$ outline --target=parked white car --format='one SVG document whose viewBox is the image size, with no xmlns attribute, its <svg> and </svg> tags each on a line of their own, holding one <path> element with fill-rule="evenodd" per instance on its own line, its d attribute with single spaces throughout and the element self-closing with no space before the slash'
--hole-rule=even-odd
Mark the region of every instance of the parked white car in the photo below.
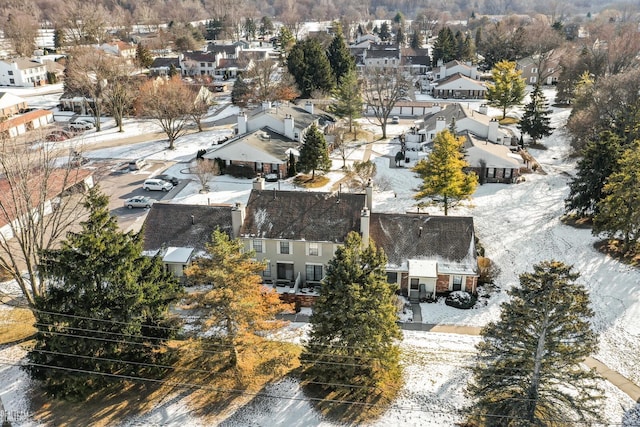
<svg viewBox="0 0 640 427">
<path fill-rule="evenodd" d="M 88 130 L 93 128 L 94 126 L 93 124 L 87 121 L 79 119 L 74 119 L 69 122 L 69 128 L 74 131 L 84 130 Z"/>
<path fill-rule="evenodd" d="M 173 187 L 173 183 L 159 179 L 146 179 L 143 184 L 143 189 L 146 191 L 162 191 L 166 192 L 171 190 Z"/>
</svg>

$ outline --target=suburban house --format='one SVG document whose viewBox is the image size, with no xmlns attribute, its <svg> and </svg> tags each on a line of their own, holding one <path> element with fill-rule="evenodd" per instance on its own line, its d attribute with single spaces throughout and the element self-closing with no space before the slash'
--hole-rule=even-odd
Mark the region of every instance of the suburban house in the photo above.
<svg viewBox="0 0 640 427">
<path fill-rule="evenodd" d="M 436 98 L 472 99 L 481 99 L 485 98 L 487 88 L 482 82 L 468 77 L 460 73 L 456 73 L 432 84 L 431 89 L 432 96 Z"/>
<path fill-rule="evenodd" d="M 180 61 L 179 57 L 156 57 L 149 68 L 151 76 L 168 76 L 172 66 L 181 74 L 180 69 Z"/>
<path fill-rule="evenodd" d="M 218 228 L 232 237 L 238 233 L 239 227 L 234 234 L 232 216 L 233 205 L 195 205 L 162 203 L 158 202 L 153 204 L 145 220 L 143 243 L 144 255 L 161 257 L 167 271 L 173 272 L 177 277 L 182 277 L 184 269 L 190 265 L 194 257 L 205 254 L 206 244 L 210 242 L 213 231 Z"/>
<path fill-rule="evenodd" d="M 137 53 L 137 49 L 135 44 L 118 40 L 113 42 L 103 43 L 100 47 L 100 49 L 107 53 L 111 55 L 120 57 L 132 62 L 135 58 Z"/>
<path fill-rule="evenodd" d="M 34 60 L 23 58 L 13 58 L 15 59 L 0 60 L 0 86 L 7 86 L 30 87 L 46 85 L 47 81 L 46 66 Z"/>
<path fill-rule="evenodd" d="M 541 55 L 529 56 L 521 59 L 517 61 L 516 69 L 522 72 L 521 76 L 527 84 L 532 85 L 538 84 L 545 85 L 552 85 L 557 83 L 561 71 L 560 64 L 560 53 L 555 50 Z"/>
<path fill-rule="evenodd" d="M 24 99 L 8 93 L 0 92 L 0 134 L 2 138 L 11 138 L 42 127 L 54 122 L 53 112 L 49 110 L 38 110 L 30 109 L 27 103 Z"/>
<path fill-rule="evenodd" d="M 475 172 L 479 178 L 480 183 L 515 183 L 521 174 L 521 170 L 526 167 L 522 156 L 505 145 L 495 144 L 474 135 L 467 130 L 461 135 L 464 139 L 465 160 L 470 164 L 469 170 Z"/>
<path fill-rule="evenodd" d="M 180 70 L 181 70 L 183 76 L 203 76 L 205 75 L 213 77 L 214 76 L 218 58 L 216 54 L 207 52 L 197 51 L 199 52 L 187 52 L 180 54 L 179 59 Z"/>
<path fill-rule="evenodd" d="M 479 76 L 476 66 L 470 63 L 466 63 L 456 60 L 449 61 L 445 65 L 442 60 L 439 60 L 437 65 L 433 69 L 433 76 L 435 81 L 439 81 L 458 74 L 474 80 L 478 80 Z"/>
<path fill-rule="evenodd" d="M 398 45 L 392 44 L 372 44 L 369 48 L 363 51 L 362 56 L 362 66 L 370 68 L 397 68 L 401 66 L 402 62 L 402 58 L 401 51 Z"/>
<path fill-rule="evenodd" d="M 508 145 L 515 145 L 517 142 L 511 131 L 500 126 L 498 120 L 490 118 L 487 114 L 487 106 L 483 104 L 478 111 L 470 109 L 459 103 L 453 103 L 448 105 L 443 109 L 433 113 L 423 119 L 423 121 L 419 126 L 418 133 L 425 134 L 425 142 L 431 142 L 439 132 L 448 128 L 454 123 L 456 134 L 467 131 L 478 137 L 483 138 L 493 143 Z"/>
<path fill-rule="evenodd" d="M 426 74 L 430 66 L 431 60 L 428 49 L 426 48 L 420 48 L 416 49 L 412 48 L 402 48 L 401 51 L 403 68 L 413 75 L 419 75 Z"/>
<path fill-rule="evenodd" d="M 147 254 L 161 256 L 167 268 L 179 275 L 206 244 L 216 226 L 242 241 L 245 249 L 254 252 L 256 259 L 266 263 L 262 274 L 265 285 L 276 288 L 284 300 L 306 306 L 312 305 L 326 272 L 326 266 L 351 230 L 360 233 L 365 244 L 371 239 L 388 255 L 387 281 L 398 285 L 400 292 L 414 301 L 425 300 L 450 291 L 465 290 L 475 294 L 478 276 L 473 219 L 469 217 L 433 216 L 423 213 L 389 214 L 371 212 L 373 188 L 368 186 L 365 193 L 286 191 L 265 188 L 264 178 L 258 177 L 254 182 L 247 204 L 212 206 L 176 205 L 157 203 L 152 206 L 145 223 L 144 248 Z"/>
<path fill-rule="evenodd" d="M 330 125 L 329 117 L 325 114 L 316 114 L 312 103 L 306 102 L 304 108 L 291 104 L 275 104 L 265 103 L 262 107 L 252 111 L 238 113 L 237 124 L 237 136 L 221 146 L 215 148 L 203 155 L 204 159 L 218 159 L 223 162 L 225 166 L 236 165 L 250 168 L 257 174 L 277 173 L 280 178 L 287 177 L 287 168 L 292 154 L 297 160 L 300 146 L 306 131 L 312 124 L 316 124 L 321 130 Z"/>
</svg>

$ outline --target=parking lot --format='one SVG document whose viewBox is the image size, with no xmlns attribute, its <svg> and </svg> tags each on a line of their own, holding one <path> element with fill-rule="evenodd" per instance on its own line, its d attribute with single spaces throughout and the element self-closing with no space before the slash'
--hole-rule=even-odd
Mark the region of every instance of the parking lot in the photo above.
<svg viewBox="0 0 640 427">
<path fill-rule="evenodd" d="M 125 200 L 135 196 L 147 196 L 155 202 L 172 196 L 172 192 L 152 191 L 146 191 L 141 187 L 144 181 L 154 175 L 159 173 L 174 164 L 173 162 L 149 162 L 140 169 L 135 171 L 128 170 L 128 162 L 109 160 L 95 161 L 86 166 L 95 169 L 94 178 L 103 193 L 110 196 L 109 208 L 112 215 L 116 216 L 121 229 L 125 231 L 137 231 L 141 228 L 147 213 L 149 209 L 141 208 L 128 209 L 124 205 Z"/>
</svg>

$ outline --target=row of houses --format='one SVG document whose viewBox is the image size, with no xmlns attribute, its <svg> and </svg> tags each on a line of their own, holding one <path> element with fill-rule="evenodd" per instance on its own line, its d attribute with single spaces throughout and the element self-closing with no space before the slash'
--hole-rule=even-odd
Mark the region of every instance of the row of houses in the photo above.
<svg viewBox="0 0 640 427">
<path fill-rule="evenodd" d="M 476 293 L 478 276 L 473 219 L 469 217 L 433 216 L 422 213 L 377 213 L 372 210 L 373 189 L 370 184 L 365 193 L 341 193 L 265 190 L 264 178 L 256 178 L 247 205 L 194 205 L 159 203 L 153 205 L 146 219 L 144 229 L 144 248 L 147 255 L 161 257 L 167 269 L 180 276 L 195 258 L 202 254 L 213 230 L 218 229 L 242 241 L 245 250 L 254 252 L 256 259 L 264 262 L 263 282 L 276 288 L 290 300 L 298 301 L 302 306 L 311 306 L 326 272 L 326 267 L 338 246 L 343 244 L 349 232 L 358 232 L 366 245 L 371 239 L 386 252 L 388 259 L 386 269 L 388 282 L 397 284 L 402 293 L 415 301 L 458 290 Z"/>
</svg>

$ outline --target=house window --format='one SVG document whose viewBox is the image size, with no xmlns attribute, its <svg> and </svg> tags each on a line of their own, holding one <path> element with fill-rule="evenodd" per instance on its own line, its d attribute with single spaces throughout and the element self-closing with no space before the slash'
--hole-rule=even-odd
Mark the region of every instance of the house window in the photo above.
<svg viewBox="0 0 640 427">
<path fill-rule="evenodd" d="M 313 265 L 307 264 L 306 267 L 306 281 L 321 281 L 323 277 L 323 266 L 321 265 Z"/>
<path fill-rule="evenodd" d="M 10 84 L 15 84 L 15 80 L 12 78 L 10 79 L 9 80 Z"/>
<path fill-rule="evenodd" d="M 538 69 L 536 68 L 532 68 L 531 72 L 533 73 L 537 73 L 538 71 Z"/>
<path fill-rule="evenodd" d="M 462 286 L 462 276 L 460 275 L 453 275 L 452 278 L 452 289 L 453 291 L 457 291 L 461 290 Z"/>
<path fill-rule="evenodd" d="M 530 79 L 530 83 L 536 83 L 537 79 L 537 77 L 535 76 L 531 76 Z"/>
<path fill-rule="evenodd" d="M 263 253 L 263 241 L 261 240 L 253 240 L 253 249 L 255 253 Z"/>
<path fill-rule="evenodd" d="M 486 173 L 486 177 L 490 177 L 494 178 L 496 173 L 495 170 L 495 168 L 487 168 Z"/>
<path fill-rule="evenodd" d="M 505 168 L 504 171 L 504 177 L 508 179 L 512 177 L 512 169 L 509 169 Z"/>
<path fill-rule="evenodd" d="M 271 277 L 271 265 L 269 260 L 264 260 L 266 264 L 265 263 L 265 268 L 262 274 L 264 278 L 265 277 Z"/>
<path fill-rule="evenodd" d="M 387 283 L 391 283 L 393 284 L 397 283 L 397 272 L 386 272 L 387 279 Z"/>
<path fill-rule="evenodd" d="M 9 70 L 8 73 L 8 75 L 13 75 L 13 71 L 11 70 Z"/>
<path fill-rule="evenodd" d="M 288 241 L 280 241 L 279 244 L 279 253 L 282 254 L 290 254 L 290 242 Z"/>
<path fill-rule="evenodd" d="M 200 65 L 200 67 L 204 68 L 205 67 L 205 63 L 201 62 Z"/>
<path fill-rule="evenodd" d="M 318 242 L 309 242 L 308 247 L 308 255 L 311 256 L 320 256 L 320 246 Z"/>
</svg>

